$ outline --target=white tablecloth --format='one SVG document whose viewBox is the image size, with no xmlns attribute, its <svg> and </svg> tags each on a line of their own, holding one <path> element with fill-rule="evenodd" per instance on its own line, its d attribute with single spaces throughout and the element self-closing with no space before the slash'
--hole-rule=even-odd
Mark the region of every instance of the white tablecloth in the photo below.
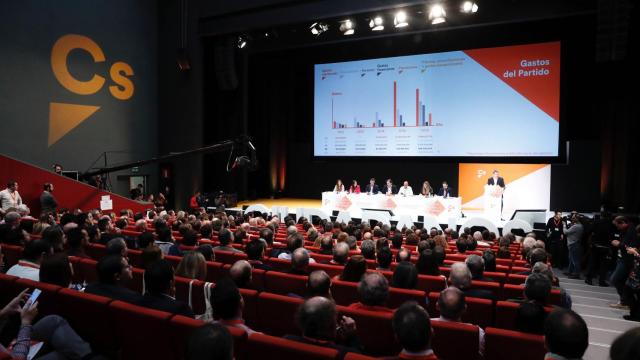
<svg viewBox="0 0 640 360">
<path fill-rule="evenodd" d="M 360 194 L 353 194 L 330 192 L 322 192 L 322 204 L 323 210 L 328 211 L 337 210 L 344 211 L 348 211 L 352 217 L 359 218 L 363 209 L 390 210 L 396 215 L 407 215 L 411 216 L 412 220 L 417 221 L 417 216 L 433 216 L 437 218 L 439 223 L 448 223 L 451 218 L 458 219 L 461 215 L 461 198 L 457 197 L 446 198 L 440 197 L 425 197 L 420 195 L 410 196 L 393 195 L 389 196 L 381 194 L 374 195 Z"/>
</svg>

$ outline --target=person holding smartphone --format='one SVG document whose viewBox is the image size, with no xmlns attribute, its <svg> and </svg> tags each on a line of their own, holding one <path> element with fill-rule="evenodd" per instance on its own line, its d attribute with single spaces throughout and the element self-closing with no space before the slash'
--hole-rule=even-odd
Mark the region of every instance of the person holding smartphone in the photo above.
<svg viewBox="0 0 640 360">
<path fill-rule="evenodd" d="M 15 314 L 20 314 L 21 324 L 12 349 L 10 352 L 0 344 L 0 353 L 9 354 L 16 359 L 26 359 L 32 346 L 39 346 L 36 344 L 31 346 L 32 341 L 44 342 L 54 349 L 52 353 L 58 353 L 58 358 L 63 358 L 92 359 L 92 351 L 90 345 L 81 338 L 70 326 L 64 318 L 56 315 L 49 315 L 44 317 L 35 323 L 33 323 L 38 313 L 38 306 L 37 295 L 40 290 L 35 289 L 31 298 L 25 289 L 0 311 L 0 321 L 8 316 Z"/>
</svg>

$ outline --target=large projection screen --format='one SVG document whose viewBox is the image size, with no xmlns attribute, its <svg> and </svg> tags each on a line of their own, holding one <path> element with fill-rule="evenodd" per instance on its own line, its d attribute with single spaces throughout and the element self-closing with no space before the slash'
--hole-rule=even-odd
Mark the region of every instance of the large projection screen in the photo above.
<svg viewBox="0 0 640 360">
<path fill-rule="evenodd" d="M 404 56 L 314 65 L 314 156 L 351 156 L 374 157 L 378 156 L 449 157 L 557 157 L 559 148 L 560 42 L 543 43 Z"/>
</svg>

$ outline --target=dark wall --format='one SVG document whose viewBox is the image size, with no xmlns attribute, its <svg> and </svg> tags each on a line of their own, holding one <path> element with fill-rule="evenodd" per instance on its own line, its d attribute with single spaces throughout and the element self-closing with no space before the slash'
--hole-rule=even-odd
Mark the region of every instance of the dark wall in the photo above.
<svg viewBox="0 0 640 360">
<path fill-rule="evenodd" d="M 0 1 L 0 124 L 0 153 L 49 169 L 54 162 L 60 163 L 68 170 L 86 170 L 103 152 L 107 152 L 108 164 L 148 158 L 157 153 L 157 13 L 156 2 L 152 0 L 131 1 L 125 0 L 80 1 L 64 0 L 48 1 Z M 52 68 L 52 49 L 57 40 L 70 33 L 88 37 L 100 47 L 105 57 L 105 62 L 95 62 L 86 50 L 72 50 L 66 60 L 71 75 L 81 81 L 88 81 L 95 74 L 105 78 L 105 84 L 94 94 L 82 95 L 65 88 L 55 77 Z M 59 115 L 64 124 L 79 112 L 73 105 L 94 106 L 98 109 L 57 141 L 49 143 L 49 131 L 50 103 L 73 104 L 70 112 Z M 132 68 L 133 74 L 127 77 L 133 85 L 133 96 L 123 100 L 114 97 L 109 90 L 110 86 L 118 85 L 109 71 L 115 62 L 124 62 Z M 113 174 L 110 179 L 116 191 L 127 194 L 128 190 L 127 180 L 118 182 Z M 150 174 L 154 179 L 157 172 L 154 167 L 144 167 L 137 175 Z"/>
<path fill-rule="evenodd" d="M 457 188 L 459 162 L 455 159 L 411 158 L 336 158 L 326 159 L 313 157 L 313 64 L 317 63 L 399 55 L 558 40 L 562 40 L 561 138 L 572 143 L 569 161 L 561 157 L 552 168 L 552 207 L 592 210 L 599 208 L 599 171 L 600 121 L 593 113 L 598 98 L 592 87 L 593 78 L 584 74 L 591 72 L 595 64 L 595 16 L 591 14 L 561 20 L 552 20 L 514 25 L 501 25 L 472 29 L 461 29 L 306 47 L 292 50 L 249 53 L 248 132 L 257 138 L 261 163 L 259 172 L 249 179 L 249 188 L 254 190 L 257 196 L 268 196 L 273 194 L 284 174 L 284 196 L 318 198 L 321 191 L 329 189 L 338 177 L 347 182 L 354 178 L 364 183 L 371 177 L 376 177 L 379 183 L 386 178 L 393 178 L 397 183 L 406 178 L 416 188 L 425 178 L 436 188 L 444 179 Z M 479 159 L 471 162 L 512 162 L 511 159 Z"/>
</svg>

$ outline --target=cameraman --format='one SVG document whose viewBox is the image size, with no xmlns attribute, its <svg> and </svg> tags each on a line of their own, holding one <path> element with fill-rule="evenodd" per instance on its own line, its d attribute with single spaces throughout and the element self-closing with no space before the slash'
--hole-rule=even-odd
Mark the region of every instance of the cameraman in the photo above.
<svg viewBox="0 0 640 360">
<path fill-rule="evenodd" d="M 599 280 L 598 285 L 604 287 L 609 286 L 606 281 L 608 268 L 611 258 L 612 250 L 611 240 L 615 235 L 616 229 L 612 222 L 610 213 L 603 211 L 600 219 L 594 225 L 590 235 L 591 255 L 589 259 L 589 263 L 585 281 L 588 285 L 593 285 L 592 281 L 597 275 Z"/>
</svg>

